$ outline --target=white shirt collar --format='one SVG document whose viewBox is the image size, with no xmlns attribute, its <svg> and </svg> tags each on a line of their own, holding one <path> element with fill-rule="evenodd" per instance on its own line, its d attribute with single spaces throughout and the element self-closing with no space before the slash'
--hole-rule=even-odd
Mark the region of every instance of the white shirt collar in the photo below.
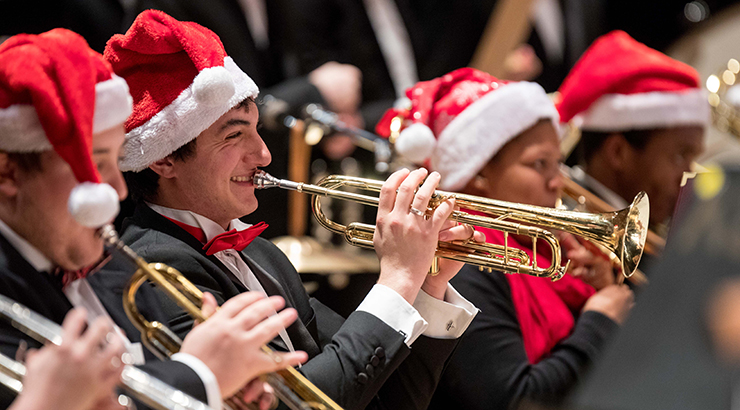
<svg viewBox="0 0 740 410">
<path fill-rule="evenodd" d="M 52 262 L 40 251 L 23 238 L 13 231 L 7 224 L 0 220 L 0 232 L 21 255 L 21 256 L 39 272 L 50 272 L 53 266 Z"/>
<path fill-rule="evenodd" d="M 234 218 L 229 225 L 228 230 L 224 230 L 219 224 L 203 216 L 191 211 L 174 209 L 146 202 L 147 205 L 156 212 L 168 218 L 173 219 L 179 222 L 202 229 L 206 237 L 206 243 L 214 237 L 229 230 L 235 229 L 241 231 L 252 226 Z"/>
</svg>

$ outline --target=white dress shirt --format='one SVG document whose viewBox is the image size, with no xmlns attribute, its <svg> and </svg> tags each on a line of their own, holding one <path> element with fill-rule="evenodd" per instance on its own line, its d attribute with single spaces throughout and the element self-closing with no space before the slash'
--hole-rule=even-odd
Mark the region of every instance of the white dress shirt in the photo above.
<svg viewBox="0 0 740 410">
<path fill-rule="evenodd" d="M 263 0 L 238 0 L 241 6 L 245 16 L 249 30 L 256 47 L 261 50 L 267 49 L 269 46 L 268 27 L 268 20 L 265 1 Z"/>
<path fill-rule="evenodd" d="M 421 290 L 413 306 L 396 292 L 385 286 L 376 284 L 356 310 L 372 314 L 397 331 L 405 335 L 405 343 L 409 346 L 421 335 L 438 338 L 459 338 L 478 312 L 476 307 L 457 293 L 449 283 L 444 302 L 432 297 Z M 209 219 L 190 211 L 172 209 L 152 204 L 147 204 L 155 211 L 166 217 L 203 230 L 208 241 L 215 235 L 226 232 L 222 227 Z M 213 254 L 220 260 L 231 259 L 224 265 L 250 290 L 264 291 L 252 272 L 236 251 L 228 250 Z M 229 229 L 244 229 L 249 226 L 236 219 L 231 221 Z M 292 350 L 292 344 L 286 332 L 280 336 Z M 257 285 L 248 286 L 253 280 Z"/>
<path fill-rule="evenodd" d="M 140 343 L 131 343 L 120 328 L 113 321 L 94 292 L 86 279 L 82 278 L 70 283 L 63 291 L 73 306 L 85 308 L 88 313 L 87 320 L 89 325 L 98 317 L 104 317 L 120 337 L 127 351 L 134 360 L 135 364 L 144 364 L 143 350 Z M 214 409 L 219 409 L 222 405 L 222 399 L 220 393 L 220 388 L 214 374 L 201 360 L 188 354 L 178 353 L 170 357 L 174 361 L 178 361 L 188 366 L 199 376 L 205 387 L 209 406 Z M 0 220 L 0 232 L 30 265 L 40 272 L 50 272 L 53 267 L 52 262 L 42 253 L 27 241 L 12 230 L 4 221 Z"/>
<path fill-rule="evenodd" d="M 364 0 L 364 5 L 374 33 L 390 75 L 396 94 L 396 98 L 404 98 L 406 89 L 412 87 L 419 81 L 417 67 L 412 45 L 405 24 L 394 0 Z"/>
</svg>

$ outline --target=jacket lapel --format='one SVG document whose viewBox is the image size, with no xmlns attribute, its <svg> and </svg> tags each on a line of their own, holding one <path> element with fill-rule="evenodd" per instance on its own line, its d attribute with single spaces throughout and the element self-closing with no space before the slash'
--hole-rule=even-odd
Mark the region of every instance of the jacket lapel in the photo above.
<svg viewBox="0 0 740 410">
<path fill-rule="evenodd" d="M 125 220 L 123 230 L 124 232 L 128 225 L 133 224 L 137 220 L 142 221 L 141 225 L 162 232 L 179 240 L 185 243 L 200 253 L 204 257 L 217 266 L 224 274 L 228 276 L 232 283 L 238 288 L 239 292 L 244 292 L 247 290 L 244 286 L 224 264 L 215 255 L 207 255 L 203 249 L 203 244 L 196 238 L 186 231 L 144 204 L 137 206 L 133 217 L 133 221 Z"/>
<path fill-rule="evenodd" d="M 300 318 L 286 328 L 288 335 L 296 349 L 306 351 L 310 358 L 321 352 L 315 338 L 304 323 L 306 321 L 315 328 L 315 320 L 312 318 Z M 241 252 L 243 258 L 269 295 L 278 295 L 283 297 L 286 302 L 286 307 L 295 307 L 295 303 L 291 295 L 286 292 L 281 284 L 271 275 L 267 272 L 250 257 Z M 286 351 L 288 349 L 279 337 L 274 339 L 272 343 L 277 345 Z M 316 335 L 317 331 L 312 333 Z"/>
</svg>

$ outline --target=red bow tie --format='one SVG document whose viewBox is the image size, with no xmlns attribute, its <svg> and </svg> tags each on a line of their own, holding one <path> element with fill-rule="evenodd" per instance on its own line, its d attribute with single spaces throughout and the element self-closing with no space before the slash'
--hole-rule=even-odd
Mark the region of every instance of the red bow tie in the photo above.
<svg viewBox="0 0 740 410">
<path fill-rule="evenodd" d="M 106 249 L 102 258 L 94 264 L 75 271 L 66 270 L 60 267 L 56 267 L 51 272 L 53 276 L 61 277 L 63 289 L 76 280 L 84 278 L 95 273 L 113 257 Z"/>
<path fill-rule="evenodd" d="M 237 231 L 236 229 L 217 235 L 204 245 L 203 249 L 209 256 L 221 251 L 228 249 L 233 249 L 237 251 L 241 251 L 245 248 L 269 226 L 265 222 L 261 222 L 241 231 Z"/>
</svg>

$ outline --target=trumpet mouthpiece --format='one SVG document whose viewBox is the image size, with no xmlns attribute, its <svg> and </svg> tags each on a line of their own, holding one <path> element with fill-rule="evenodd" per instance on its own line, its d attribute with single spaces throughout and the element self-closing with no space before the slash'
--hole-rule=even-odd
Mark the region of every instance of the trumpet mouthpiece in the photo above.
<svg viewBox="0 0 740 410">
<path fill-rule="evenodd" d="M 272 176 L 263 170 L 258 170 L 251 179 L 253 179 L 253 183 L 256 189 L 264 189 L 268 188 L 277 187 L 290 190 L 298 190 L 301 184 L 297 183 L 287 180 L 276 178 Z"/>
</svg>

